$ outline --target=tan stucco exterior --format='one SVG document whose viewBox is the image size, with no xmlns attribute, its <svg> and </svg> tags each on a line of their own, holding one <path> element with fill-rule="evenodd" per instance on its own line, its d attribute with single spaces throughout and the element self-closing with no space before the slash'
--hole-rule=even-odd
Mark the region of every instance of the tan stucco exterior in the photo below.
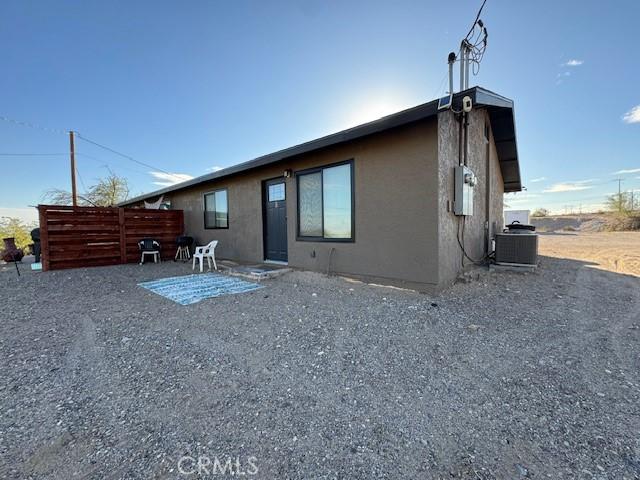
<svg viewBox="0 0 640 480">
<path fill-rule="evenodd" d="M 345 143 L 310 152 L 275 163 L 172 192 L 164 197 L 171 201 L 172 208 L 184 210 L 185 232 L 202 244 L 214 239 L 218 240 L 217 256 L 242 262 L 260 262 L 264 260 L 263 241 L 262 181 L 282 176 L 286 169 L 294 173 L 286 181 L 288 263 L 291 267 L 353 276 L 420 289 L 428 289 L 452 283 L 462 266 L 462 252 L 455 236 L 460 218 L 453 215 L 453 168 L 458 162 L 458 123 L 450 111 L 430 118 Z M 349 160 L 354 161 L 355 241 L 351 243 L 302 241 L 296 238 L 297 211 L 296 171 Z M 471 258 L 481 258 L 485 250 L 487 147 L 484 137 L 484 126 L 489 117 L 484 110 L 473 110 L 469 122 L 469 166 L 475 171 L 479 181 L 474 201 L 474 215 L 465 220 L 465 247 Z M 203 194 L 221 188 L 228 190 L 229 229 L 204 229 Z M 491 232 L 501 227 L 503 186 L 494 141 L 489 142 L 491 191 L 489 204 Z"/>
<path fill-rule="evenodd" d="M 464 266 L 474 263 L 463 254 L 459 244 L 463 243 L 468 256 L 474 260 L 483 260 L 485 255 L 491 251 L 491 244 L 487 250 L 486 240 L 502 229 L 502 219 L 504 186 L 494 140 L 491 131 L 490 120 L 485 110 L 473 110 L 469 115 L 467 166 L 471 168 L 479 180 L 474 193 L 474 215 L 465 217 L 457 216 L 453 213 L 454 191 L 454 169 L 459 163 L 459 124 L 452 112 L 448 111 L 438 114 L 439 179 L 438 225 L 439 284 L 444 285 L 452 283 Z M 487 178 L 490 178 L 489 201 L 487 210 Z M 489 129 L 489 143 L 485 139 L 485 124 Z M 489 230 L 487 238 L 487 224 Z"/>
</svg>

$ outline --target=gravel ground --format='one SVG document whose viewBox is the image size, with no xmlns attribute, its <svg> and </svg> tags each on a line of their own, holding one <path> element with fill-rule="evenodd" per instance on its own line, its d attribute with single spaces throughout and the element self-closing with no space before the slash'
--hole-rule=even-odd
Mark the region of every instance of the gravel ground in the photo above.
<svg viewBox="0 0 640 480">
<path fill-rule="evenodd" d="M 265 282 L 262 290 L 180 306 L 136 286 L 136 282 L 188 272 L 183 264 L 137 265 L 26 274 L 19 278 L 5 265 L 0 273 L 3 297 L 0 345 L 0 478 L 67 479 L 197 478 L 179 473 L 178 464 L 189 474 L 199 456 L 204 478 L 216 478 L 206 460 L 233 461 L 232 467 L 258 478 L 640 478 L 640 279 L 587 267 L 579 261 L 544 258 L 537 274 L 483 273 L 479 279 L 431 296 L 298 271 Z"/>
<path fill-rule="evenodd" d="M 629 231 L 627 232 L 569 233 L 547 233 L 539 235 L 539 247 L 542 254 L 553 257 L 569 258 L 577 260 L 592 262 L 595 267 L 620 273 L 631 274 L 640 277 L 640 231 Z"/>
</svg>

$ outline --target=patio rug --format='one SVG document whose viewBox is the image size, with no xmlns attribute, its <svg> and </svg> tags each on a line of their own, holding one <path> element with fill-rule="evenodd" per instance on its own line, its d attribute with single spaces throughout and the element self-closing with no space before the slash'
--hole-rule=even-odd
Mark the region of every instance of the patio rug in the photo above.
<svg viewBox="0 0 640 480">
<path fill-rule="evenodd" d="M 175 277 L 171 277 L 137 284 L 140 286 L 169 299 L 181 305 L 189 305 L 208 298 L 218 297 L 223 295 L 241 293 L 252 291 L 263 287 L 255 283 L 248 282 L 240 279 L 219 274 L 209 273 Z"/>
</svg>

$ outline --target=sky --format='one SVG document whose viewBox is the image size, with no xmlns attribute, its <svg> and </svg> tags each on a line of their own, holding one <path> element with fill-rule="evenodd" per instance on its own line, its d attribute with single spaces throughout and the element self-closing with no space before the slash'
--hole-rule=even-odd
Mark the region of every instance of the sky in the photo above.
<svg viewBox="0 0 640 480">
<path fill-rule="evenodd" d="M 35 220 L 35 205 L 43 200 L 43 193 L 52 188 L 70 189 L 67 130 L 150 165 L 140 165 L 78 138 L 76 144 L 80 191 L 111 171 L 128 179 L 132 196 L 225 167 L 434 99 L 446 92 L 447 53 L 457 50 L 475 17 L 481 0 L 439 1 L 416 0 L 220 2 L 208 1 L 56 1 L 4 0 L 0 4 L 0 52 L 2 101 L 0 107 L 0 214 Z M 526 191 L 505 198 L 509 209 L 545 208 L 557 213 L 601 208 L 606 195 L 618 192 L 618 177 L 623 191 L 640 190 L 640 54 L 631 47 L 640 12 L 638 0 L 596 1 L 528 1 L 488 0 L 481 16 L 489 31 L 489 44 L 478 75 L 470 81 L 514 100 L 521 172 Z"/>
</svg>

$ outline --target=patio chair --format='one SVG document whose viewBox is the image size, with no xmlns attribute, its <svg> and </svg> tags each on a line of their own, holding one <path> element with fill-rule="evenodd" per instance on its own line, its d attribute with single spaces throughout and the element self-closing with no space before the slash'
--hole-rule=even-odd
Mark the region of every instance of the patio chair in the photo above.
<svg viewBox="0 0 640 480">
<path fill-rule="evenodd" d="M 38 263 L 41 261 L 41 247 L 40 232 L 40 228 L 36 228 L 31 231 L 31 236 L 33 243 L 33 249 L 32 253 L 34 254 L 35 258 L 35 262 Z"/>
<path fill-rule="evenodd" d="M 176 240 L 177 250 L 174 259 L 174 261 L 180 260 L 184 261 L 188 261 L 191 257 L 190 248 L 194 241 L 193 237 L 187 236 L 179 236 Z"/>
<path fill-rule="evenodd" d="M 215 248 L 219 242 L 216 239 L 205 246 L 197 246 L 193 255 L 193 261 L 192 270 L 195 269 L 196 259 L 198 260 L 200 268 L 201 273 L 203 270 L 204 257 L 205 259 L 206 257 L 208 265 L 210 271 L 211 269 L 211 260 L 213 260 L 213 264 L 216 271 L 217 270 L 217 266 L 215 258 Z"/>
<path fill-rule="evenodd" d="M 152 255 L 155 263 L 161 262 L 161 258 L 160 253 L 161 245 L 157 240 L 150 238 L 144 238 L 138 242 L 138 246 L 141 253 L 140 265 L 144 264 L 144 259 L 145 255 Z"/>
</svg>

